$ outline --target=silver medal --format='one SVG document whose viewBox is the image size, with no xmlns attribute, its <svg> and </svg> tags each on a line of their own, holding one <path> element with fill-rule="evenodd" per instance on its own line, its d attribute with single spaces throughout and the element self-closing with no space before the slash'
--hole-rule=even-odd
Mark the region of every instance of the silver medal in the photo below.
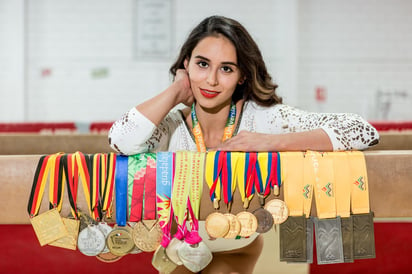
<svg viewBox="0 0 412 274">
<path fill-rule="evenodd" d="M 171 261 L 177 265 L 182 265 L 183 263 L 179 257 L 178 252 L 183 243 L 184 242 L 176 238 L 173 238 L 168 245 L 166 249 L 166 253 L 168 257 Z"/>
<path fill-rule="evenodd" d="M 89 225 L 80 232 L 78 236 L 78 248 L 80 252 L 88 256 L 95 256 L 101 253 L 103 250 L 105 246 L 105 237 L 102 232 L 98 229 L 96 225 L 90 224 L 92 225 Z"/>
<path fill-rule="evenodd" d="M 183 263 L 184 266 L 191 271 L 196 273 L 200 271 L 206 267 L 211 261 L 213 257 L 212 253 L 202 240 L 199 244 L 193 245 L 183 242 L 182 246 L 178 249 L 178 253 L 179 257 Z"/>
</svg>

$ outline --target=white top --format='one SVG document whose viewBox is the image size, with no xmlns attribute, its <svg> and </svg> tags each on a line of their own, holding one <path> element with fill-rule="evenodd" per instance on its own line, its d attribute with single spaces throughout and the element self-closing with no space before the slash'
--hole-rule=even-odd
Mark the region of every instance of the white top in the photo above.
<svg viewBox="0 0 412 274">
<path fill-rule="evenodd" d="M 259 106 L 254 101 L 246 101 L 234 134 L 243 130 L 254 132 L 276 134 L 307 131 L 321 128 L 328 134 L 333 146 L 333 150 L 362 150 L 378 143 L 379 137 L 377 130 L 357 114 L 345 113 L 317 113 L 305 111 L 282 104 L 278 104 L 270 107 Z M 131 155 L 146 152 L 188 150 L 193 151 L 197 150 L 193 135 L 186 125 L 181 111 L 177 110 L 171 111 L 165 118 L 158 127 L 133 107 L 112 125 L 109 134 L 109 142 L 112 148 L 122 154 Z"/>
<path fill-rule="evenodd" d="M 331 114 L 306 112 L 286 105 L 280 104 L 269 107 L 263 107 L 250 100 L 243 105 L 242 115 L 234 133 L 244 130 L 253 132 L 277 134 L 293 132 L 299 132 L 322 128 L 328 135 L 333 145 L 333 150 L 349 150 L 354 149 L 361 150 L 378 143 L 379 138 L 378 131 L 358 115 L 354 114 Z M 182 112 L 178 110 L 171 111 L 165 118 L 158 127 L 133 107 L 117 121 L 112 126 L 109 133 L 109 142 L 112 148 L 123 154 L 128 155 L 147 152 L 188 150 L 193 151 L 197 150 L 193 135 L 186 124 Z M 220 239 L 210 240 L 205 230 L 204 221 L 199 221 L 199 234 L 212 252 L 225 251 L 243 247 L 249 244 L 257 237 L 257 233 L 248 238 L 236 239 Z"/>
</svg>

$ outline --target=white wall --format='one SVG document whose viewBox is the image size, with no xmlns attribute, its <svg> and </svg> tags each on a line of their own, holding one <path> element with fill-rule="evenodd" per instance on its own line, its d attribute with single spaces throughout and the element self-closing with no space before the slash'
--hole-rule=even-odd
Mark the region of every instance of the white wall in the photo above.
<svg viewBox="0 0 412 274">
<path fill-rule="evenodd" d="M 411 83 L 412 59 L 412 35 L 410 29 L 411 23 L 412 2 L 405 0 L 386 1 L 382 0 L 345 1 L 333 0 L 300 0 L 282 1 L 262 0 L 254 2 L 245 0 L 207 1 L 173 0 L 171 53 L 169 57 L 157 58 L 136 58 L 135 23 L 137 0 L 40 0 L 32 1 L 0 0 L 0 121 L 112 121 L 133 106 L 161 91 L 170 83 L 168 69 L 189 31 L 204 17 L 214 14 L 219 14 L 235 18 L 245 25 L 260 46 L 268 67 L 286 103 L 314 111 L 341 112 L 357 112 L 369 119 L 412 119 L 412 91 Z M 320 103 L 315 100 L 314 92 L 319 85 L 327 90 L 327 102 Z M 380 101 L 377 101 L 377 90 L 381 91 Z"/>
</svg>

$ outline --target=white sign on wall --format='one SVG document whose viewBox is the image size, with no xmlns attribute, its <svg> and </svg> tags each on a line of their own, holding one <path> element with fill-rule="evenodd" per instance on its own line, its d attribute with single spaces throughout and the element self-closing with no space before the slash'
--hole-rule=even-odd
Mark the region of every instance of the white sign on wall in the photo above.
<svg viewBox="0 0 412 274">
<path fill-rule="evenodd" d="M 172 12 L 173 0 L 136 0 L 136 23 L 135 34 L 136 55 L 138 59 L 154 59 L 167 58 L 170 56 L 171 50 L 173 30 L 173 23 Z"/>
</svg>

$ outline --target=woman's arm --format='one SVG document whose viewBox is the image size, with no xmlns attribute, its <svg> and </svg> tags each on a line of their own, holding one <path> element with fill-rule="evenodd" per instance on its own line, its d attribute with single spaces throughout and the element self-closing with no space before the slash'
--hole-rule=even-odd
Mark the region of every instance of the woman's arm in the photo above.
<svg viewBox="0 0 412 274">
<path fill-rule="evenodd" d="M 178 70 L 176 74 L 175 81 L 165 90 L 156 96 L 140 104 L 126 113 L 118 120 L 114 122 L 109 132 L 109 144 L 113 149 L 122 154 L 130 155 L 143 152 L 151 151 L 160 147 L 166 150 L 169 136 L 169 128 L 174 123 L 173 119 L 165 119 L 170 110 L 180 103 L 190 104 L 194 101 L 187 74 L 185 70 Z"/>
<path fill-rule="evenodd" d="M 244 151 L 293 151 L 316 150 L 320 151 L 343 150 L 362 150 L 378 143 L 379 139 L 379 135 L 375 128 L 357 114 L 347 113 L 317 113 L 304 111 L 285 105 L 279 105 L 266 108 L 253 105 L 245 112 L 246 124 L 251 126 L 244 128 L 247 131 L 242 131 L 217 149 Z"/>
</svg>

